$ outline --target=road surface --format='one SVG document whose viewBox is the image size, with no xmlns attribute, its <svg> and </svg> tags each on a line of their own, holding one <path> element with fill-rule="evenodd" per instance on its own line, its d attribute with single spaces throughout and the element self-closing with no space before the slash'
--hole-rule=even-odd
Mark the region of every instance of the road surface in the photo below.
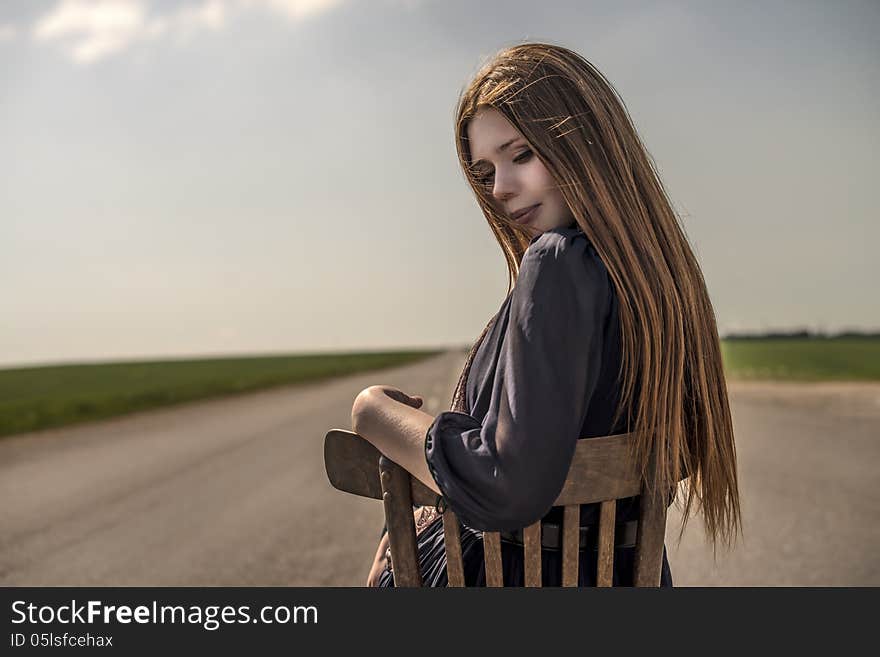
<svg viewBox="0 0 880 657">
<path fill-rule="evenodd" d="M 0 585 L 198 586 L 360 586 L 364 582 L 383 521 L 381 503 L 338 492 L 327 483 L 322 462 L 322 439 L 328 428 L 348 428 L 351 403 L 358 391 L 371 384 L 386 383 L 426 398 L 426 411 L 435 414 L 446 409 L 465 354 L 452 351 L 421 363 L 334 380 L 148 412 L 93 424 L 0 439 Z M 698 518 L 689 524 L 679 547 L 675 512 L 670 515 L 667 542 L 675 585 L 879 585 L 880 509 L 880 385 L 734 384 L 731 389 L 745 520 L 745 539 L 732 552 L 719 552 L 717 562 L 703 540 Z"/>
</svg>

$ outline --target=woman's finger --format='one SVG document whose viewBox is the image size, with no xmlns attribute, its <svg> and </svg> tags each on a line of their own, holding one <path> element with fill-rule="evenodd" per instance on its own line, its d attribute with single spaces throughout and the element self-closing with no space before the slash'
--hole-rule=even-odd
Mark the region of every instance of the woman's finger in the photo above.
<svg viewBox="0 0 880 657">
<path fill-rule="evenodd" d="M 385 395 L 398 402 L 418 409 L 423 403 L 423 397 L 416 395 L 410 395 L 396 388 L 388 386 L 382 388 Z"/>
</svg>

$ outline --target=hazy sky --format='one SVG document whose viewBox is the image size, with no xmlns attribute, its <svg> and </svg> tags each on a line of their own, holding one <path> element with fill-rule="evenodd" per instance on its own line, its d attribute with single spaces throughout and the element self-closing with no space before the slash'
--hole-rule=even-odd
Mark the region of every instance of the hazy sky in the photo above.
<svg viewBox="0 0 880 657">
<path fill-rule="evenodd" d="M 507 277 L 503 258 L 456 164 L 452 123 L 458 94 L 486 58 L 502 47 L 529 40 L 551 41 L 579 51 L 611 80 L 627 104 L 700 258 L 722 331 L 804 326 L 829 330 L 880 327 L 877 189 L 880 144 L 880 3 L 870 2 L 492 2 L 409 0 L 216 0 L 185 2 L 133 0 L 15 0 L 0 5 L 0 364 L 106 360 L 121 358 L 439 346 L 470 343 L 504 299 Z"/>
</svg>

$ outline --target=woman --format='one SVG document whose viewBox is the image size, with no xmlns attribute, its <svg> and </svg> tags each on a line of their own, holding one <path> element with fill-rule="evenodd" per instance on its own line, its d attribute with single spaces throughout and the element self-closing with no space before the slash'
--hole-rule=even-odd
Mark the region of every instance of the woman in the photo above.
<svg viewBox="0 0 880 657">
<path fill-rule="evenodd" d="M 506 259 L 512 290 L 471 351 L 453 396 L 452 410 L 433 417 L 419 410 L 421 399 L 388 386 L 372 386 L 359 393 L 352 408 L 353 429 L 436 492 L 463 523 L 462 543 L 467 585 L 485 584 L 481 531 L 515 530 L 538 521 L 559 523 L 561 509 L 552 507 L 566 477 L 577 439 L 633 431 L 637 458 L 645 471 L 655 452 L 653 479 L 662 490 L 676 491 L 675 482 L 688 477 L 679 489 L 684 509 L 681 532 L 694 508 L 701 509 L 706 532 L 713 542 L 731 544 L 741 528 L 734 439 L 714 314 L 700 269 L 648 155 L 622 102 L 609 82 L 586 60 L 566 48 L 536 42 L 501 50 L 478 74 L 459 100 L 456 140 L 460 163 Z M 429 507 L 419 532 L 419 555 L 425 585 L 446 586 L 442 523 Z M 505 584 L 523 584 L 522 547 L 503 543 Z M 632 543 L 615 547 L 615 584 L 632 584 Z M 561 583 L 561 552 L 547 549 L 542 552 L 544 585 Z M 393 585 L 384 557 L 387 535 L 381 541 L 368 584 Z M 587 545 L 580 553 L 580 586 L 593 584 L 597 553 Z M 638 497 L 617 505 L 618 524 L 638 520 Z M 581 526 L 596 526 L 597 505 L 582 506 Z M 673 585 L 665 552 L 660 585 Z"/>
</svg>

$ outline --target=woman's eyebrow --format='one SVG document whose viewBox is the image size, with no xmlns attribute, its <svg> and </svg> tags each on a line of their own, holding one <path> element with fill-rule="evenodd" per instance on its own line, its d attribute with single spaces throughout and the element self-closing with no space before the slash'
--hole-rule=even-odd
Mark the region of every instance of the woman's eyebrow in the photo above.
<svg viewBox="0 0 880 657">
<path fill-rule="evenodd" d="M 501 153 L 513 143 L 517 140 L 523 138 L 520 136 L 516 136 L 511 139 L 507 141 L 502 144 L 496 149 L 496 153 Z M 473 167 L 479 164 L 484 163 L 489 164 L 482 159 L 479 159 L 471 163 Z"/>
</svg>

